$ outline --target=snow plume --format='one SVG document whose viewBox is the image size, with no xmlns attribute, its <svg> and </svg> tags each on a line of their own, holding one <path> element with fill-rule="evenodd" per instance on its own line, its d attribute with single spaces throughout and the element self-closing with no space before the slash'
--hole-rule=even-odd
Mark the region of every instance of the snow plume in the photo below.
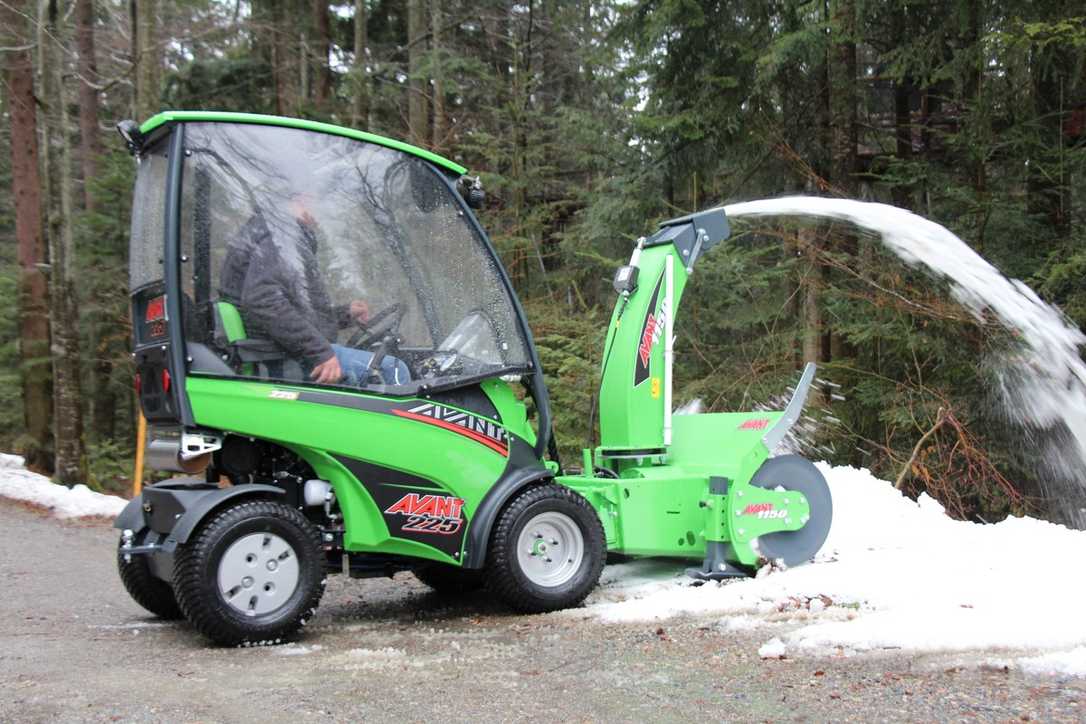
<svg viewBox="0 0 1086 724">
<path fill-rule="evenodd" d="M 57 517 L 64 518 L 91 516 L 113 517 L 120 513 L 128 501 L 115 496 L 98 493 L 81 484 L 69 488 L 52 482 L 46 477 L 27 470 L 24 466 L 24 459 L 19 456 L 0 453 L 0 496 L 28 502 L 51 510 Z"/>
<path fill-rule="evenodd" d="M 722 632 L 753 629 L 766 631 L 760 655 L 771 658 L 894 650 L 964 653 L 1012 651 L 1023 658 L 1009 663 L 1029 672 L 1086 676 L 1086 618 L 1082 614 L 1082 587 L 1076 562 L 1086 559 L 1086 532 L 1031 518 L 1010 518 L 995 525 L 952 520 L 937 502 L 923 494 L 916 503 L 866 470 L 818 464 L 834 494 L 834 521 L 828 540 L 813 563 L 784 570 L 765 567 L 753 578 L 698 584 L 683 575 L 683 561 L 647 559 L 605 568 L 599 590 L 590 597 L 587 611 L 605 621 L 652 621 L 683 614 L 726 615 L 718 624 Z"/>
<path fill-rule="evenodd" d="M 1040 447 L 1051 478 L 1046 494 L 1076 527 L 1086 529 L 1086 366 L 1080 355 L 1086 337 L 1060 310 L 1042 301 L 1032 289 L 1019 280 L 1008 279 L 949 230 L 932 221 L 893 206 L 842 199 L 807 197 L 788 197 L 733 204 L 723 207 L 729 218 L 772 216 L 822 217 L 849 222 L 880 237 L 885 246 L 910 265 L 922 267 L 949 282 L 952 295 L 979 320 L 996 319 L 1021 342 L 1020 348 L 997 363 L 1002 406 L 1010 420 L 1025 429 L 1027 440 L 1041 439 Z"/>
</svg>

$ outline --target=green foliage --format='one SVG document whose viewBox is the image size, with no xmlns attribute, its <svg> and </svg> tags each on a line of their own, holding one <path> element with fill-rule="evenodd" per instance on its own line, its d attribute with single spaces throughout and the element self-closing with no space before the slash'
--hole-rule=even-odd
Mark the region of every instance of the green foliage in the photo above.
<svg viewBox="0 0 1086 724">
<path fill-rule="evenodd" d="M 1081 325 L 1086 323 L 1086 260 L 1081 191 L 1086 165 L 1086 25 L 1062 3 L 1040 2 L 1011 7 L 988 0 L 938 3 L 717 0 L 600 0 L 578 3 L 442 0 L 441 48 L 424 38 L 409 42 L 404 0 L 370 0 L 367 129 L 406 138 L 409 56 L 421 50 L 424 87 L 441 75 L 447 136 L 424 143 L 481 173 L 489 202 L 480 215 L 528 311 L 551 392 L 561 453 L 572 464 L 592 440 L 602 341 L 613 300 L 611 273 L 659 220 L 730 201 L 794 193 L 847 193 L 908 207 L 949 227 L 1010 276 L 1024 279 Z M 813 399 L 816 455 L 898 477 L 919 439 L 950 409 L 956 424 L 938 428 L 905 475 L 907 490 L 932 492 L 962 515 L 998 516 L 1026 505 L 1000 486 L 1001 473 L 1029 498 L 1040 489 L 1034 463 L 993 406 L 988 354 L 1014 346 L 1005 333 L 966 314 L 938 284 L 840 226 L 767 223 L 743 228 L 698 262 L 677 319 L 676 403 L 700 397 L 712 411 L 769 404 L 793 382 L 804 352 L 806 291 L 817 277 L 821 377 L 838 385 Z M 319 66 L 311 4 L 186 2 L 160 7 L 164 53 L 163 106 L 299 114 L 347 124 L 359 82 L 348 3 L 332 6 L 332 97 L 319 104 L 312 89 Z M 133 420 L 125 275 L 132 162 L 111 136 L 96 179 L 87 180 L 99 204 L 96 213 L 78 212 L 79 306 L 91 475 L 101 487 L 117 490 L 129 473 Z M 21 424 L 11 193 L 2 193 L 0 208 L 0 447 L 16 446 Z M 857 169 L 852 178 L 833 178 L 833 66 L 845 40 L 856 42 Z M 127 46 L 129 29 L 97 25 L 102 79 L 130 77 L 131 68 L 115 48 Z M 101 122 L 129 115 L 129 89 L 119 82 L 102 94 Z M 0 135 L 0 187 L 11 188 L 8 140 Z M 855 12 L 855 34 L 845 36 L 841 9 Z M 121 5 L 108 17 L 126 18 Z"/>
<path fill-rule="evenodd" d="M 134 446 L 130 440 L 107 439 L 88 443 L 87 447 L 88 465 L 88 476 L 87 485 L 95 490 L 117 495 L 128 495 L 131 488 L 131 478 L 133 471 Z M 149 479 L 144 482 L 150 483 L 154 479 Z"/>
</svg>

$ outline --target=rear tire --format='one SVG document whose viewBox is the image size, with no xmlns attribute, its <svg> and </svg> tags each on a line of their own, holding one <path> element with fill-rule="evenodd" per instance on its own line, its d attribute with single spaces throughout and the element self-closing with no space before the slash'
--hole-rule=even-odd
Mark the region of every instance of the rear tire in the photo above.
<svg viewBox="0 0 1086 724">
<path fill-rule="evenodd" d="M 417 579 L 438 593 L 446 595 L 462 595 L 482 588 L 485 582 L 483 570 L 465 569 L 445 564 L 436 563 L 423 566 L 412 571 Z"/>
<path fill-rule="evenodd" d="M 527 489 L 516 495 L 499 516 L 492 535 L 486 570 L 487 586 L 514 609 L 531 613 L 551 611 L 579 605 L 597 584 L 606 556 L 605 534 L 598 515 L 585 498 L 566 487 L 554 483 Z"/>
<path fill-rule="evenodd" d="M 160 618 L 168 620 L 175 620 L 183 617 L 170 583 L 153 576 L 146 555 L 132 555 L 127 562 L 119 542 L 117 558 L 118 571 L 122 582 L 127 592 L 134 601 L 146 610 Z"/>
<path fill-rule="evenodd" d="M 174 590 L 181 610 L 196 629 L 221 645 L 274 644 L 291 639 L 315 612 L 324 590 L 324 557 L 318 531 L 299 511 L 281 503 L 263 500 L 250 500 L 221 510 L 199 527 L 186 544 L 177 549 L 174 573 Z"/>
</svg>

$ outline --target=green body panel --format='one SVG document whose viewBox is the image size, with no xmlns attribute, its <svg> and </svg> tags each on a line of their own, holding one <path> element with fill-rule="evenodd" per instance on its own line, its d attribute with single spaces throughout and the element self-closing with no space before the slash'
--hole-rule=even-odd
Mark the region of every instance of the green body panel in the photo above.
<svg viewBox="0 0 1086 724">
<path fill-rule="evenodd" d="M 687 280 L 687 273 L 672 244 L 645 248 L 640 255 L 638 288 L 626 299 L 620 298 L 611 319 L 606 342 L 600 392 L 600 446 L 607 450 L 644 450 L 664 447 L 665 404 L 669 398 L 664 359 L 666 318 L 675 313 Z M 643 381 L 635 384 L 639 358 L 643 350 L 648 352 L 648 372 Z M 666 304 L 667 281 L 665 274 L 668 256 L 672 259 L 671 305 Z"/>
<path fill-rule="evenodd" d="M 802 494 L 767 490 L 750 486 L 750 480 L 769 455 L 762 439 L 764 431 L 780 419 L 781 412 L 752 412 L 685 415 L 673 417 L 673 441 L 666 456 L 611 461 L 619 474 L 619 479 L 581 476 L 561 476 L 557 481 L 583 494 L 596 509 L 605 527 L 609 550 L 632 555 L 666 556 L 703 559 L 707 541 L 731 541 L 737 561 L 748 566 L 756 563 L 758 555 L 753 543 L 759 535 L 800 528 L 809 508 Z M 725 478 L 728 482 L 728 495 L 710 495 L 710 478 Z M 598 462 L 606 461 L 597 453 Z"/>
<path fill-rule="evenodd" d="M 273 441 L 295 452 L 313 467 L 317 475 L 332 484 L 344 518 L 344 547 L 349 551 L 411 555 L 455 564 L 459 562 L 431 546 L 390 536 L 381 512 L 366 489 L 333 455 L 359 459 L 426 479 L 464 500 L 464 515 L 468 529 L 481 500 L 505 470 L 508 458 L 451 431 L 384 413 L 290 399 L 290 393 L 307 391 L 306 387 L 224 378 L 189 376 L 187 390 L 198 426 Z M 498 395 L 495 403 L 504 421 L 512 421 L 512 429 L 523 429 L 527 423 L 515 420 L 517 401 L 509 394 L 515 405 Z M 350 397 L 367 397 L 356 392 L 331 392 Z"/>
<path fill-rule="evenodd" d="M 467 168 L 424 149 L 393 139 L 362 131 L 326 123 L 271 115 L 210 111 L 164 111 L 145 121 L 140 128 L 140 132 L 145 135 L 164 124 L 172 122 L 217 122 L 250 123 L 287 127 L 342 136 L 377 144 L 415 155 L 459 175 L 466 173 Z"/>
<path fill-rule="evenodd" d="M 235 305 L 228 302 L 218 301 L 215 305 L 216 312 L 221 322 L 228 342 L 232 343 L 241 340 L 246 339 L 247 335 L 239 312 Z"/>
<path fill-rule="evenodd" d="M 480 386 L 494 405 L 503 424 L 509 432 L 527 441 L 533 447 L 537 441 L 536 434 L 528 422 L 526 406 L 522 400 L 517 397 L 509 384 L 498 378 L 492 378 L 483 381 Z"/>
</svg>

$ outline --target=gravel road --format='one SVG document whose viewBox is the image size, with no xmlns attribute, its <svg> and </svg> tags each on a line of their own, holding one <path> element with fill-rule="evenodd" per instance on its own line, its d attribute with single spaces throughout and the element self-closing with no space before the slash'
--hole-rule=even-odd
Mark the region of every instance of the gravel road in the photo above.
<svg viewBox="0 0 1086 724">
<path fill-rule="evenodd" d="M 260 649 L 211 648 L 185 624 L 157 622 L 128 599 L 115 573 L 115 532 L 102 522 L 64 523 L 0 500 L 0 721 L 292 721 L 659 721 L 682 720 L 771 721 L 1027 720 L 1078 721 L 1086 720 L 1086 682 L 1036 678 L 978 666 L 959 657 L 887 655 L 858 657 L 763 661 L 756 655 L 765 633 L 723 632 L 712 618 L 684 618 L 657 624 L 608 625 L 571 615 L 515 616 L 480 594 L 453 600 L 439 598 L 409 576 L 356 581 L 333 577 L 318 614 L 298 644 Z"/>
</svg>

